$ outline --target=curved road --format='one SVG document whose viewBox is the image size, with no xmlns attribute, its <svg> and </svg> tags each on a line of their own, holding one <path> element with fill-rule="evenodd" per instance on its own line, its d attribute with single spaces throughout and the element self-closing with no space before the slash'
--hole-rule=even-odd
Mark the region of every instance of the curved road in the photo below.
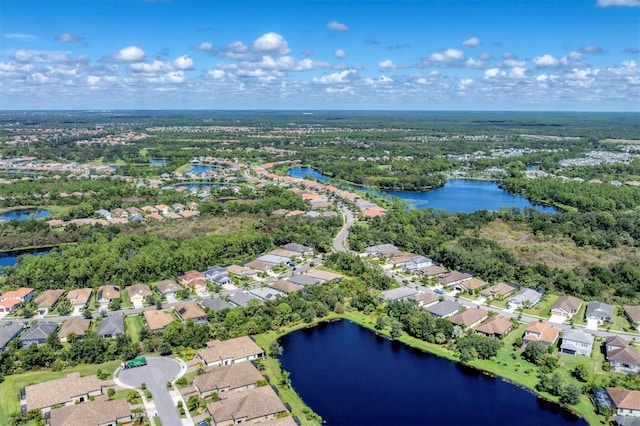
<svg viewBox="0 0 640 426">
<path fill-rule="evenodd" d="M 355 220 L 353 213 L 346 206 L 341 206 L 341 210 L 344 218 L 344 225 L 336 236 L 333 241 L 333 250 L 340 252 L 346 252 L 350 250 L 346 246 L 346 239 L 348 236 L 349 228 L 354 224 Z"/>
</svg>

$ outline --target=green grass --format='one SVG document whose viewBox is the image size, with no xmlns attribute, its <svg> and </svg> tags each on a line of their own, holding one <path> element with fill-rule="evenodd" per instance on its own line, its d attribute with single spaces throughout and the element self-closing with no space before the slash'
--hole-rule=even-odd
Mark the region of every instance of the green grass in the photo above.
<svg viewBox="0 0 640 426">
<path fill-rule="evenodd" d="M 610 329 L 614 331 L 619 331 L 635 333 L 637 334 L 637 329 L 630 324 L 627 318 L 624 314 L 622 315 L 615 314 L 612 322 L 610 325 Z M 609 328 L 606 325 L 605 328 Z"/>
<path fill-rule="evenodd" d="M 20 389 L 29 385 L 61 378 L 72 372 L 79 372 L 82 376 L 95 374 L 99 368 L 104 372 L 113 372 L 119 365 L 121 361 L 111 361 L 106 363 L 98 365 L 80 365 L 57 372 L 47 371 L 37 371 L 14 375 L 6 376 L 4 381 L 0 386 L 0 424 L 4 425 L 8 424 L 8 419 L 11 414 L 20 411 L 19 393 Z"/>
<path fill-rule="evenodd" d="M 551 309 L 553 305 L 556 301 L 559 296 L 554 294 L 547 293 L 539 302 L 535 307 L 528 309 L 524 309 L 523 314 L 547 318 L 551 315 Z"/>
<path fill-rule="evenodd" d="M 121 292 L 121 298 L 120 296 L 121 305 L 121 309 L 124 309 L 133 308 L 133 305 L 128 296 L 128 294 L 127 289 L 123 289 Z"/>
<path fill-rule="evenodd" d="M 127 334 L 131 339 L 132 343 L 137 343 L 140 341 L 139 336 L 140 336 L 140 332 L 144 326 L 143 319 L 141 314 L 136 314 L 134 315 L 130 315 L 125 317 L 125 329 Z"/>
</svg>

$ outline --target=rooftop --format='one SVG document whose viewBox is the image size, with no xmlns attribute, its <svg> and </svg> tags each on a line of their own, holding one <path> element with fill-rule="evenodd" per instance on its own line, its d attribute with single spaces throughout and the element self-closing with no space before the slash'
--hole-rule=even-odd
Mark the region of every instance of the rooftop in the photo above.
<svg viewBox="0 0 640 426">
<path fill-rule="evenodd" d="M 81 377 L 79 373 L 72 373 L 63 378 L 27 386 L 25 388 L 27 410 L 35 409 L 39 409 L 68 402 L 77 396 L 101 390 L 101 384 L 96 375 Z"/>
</svg>

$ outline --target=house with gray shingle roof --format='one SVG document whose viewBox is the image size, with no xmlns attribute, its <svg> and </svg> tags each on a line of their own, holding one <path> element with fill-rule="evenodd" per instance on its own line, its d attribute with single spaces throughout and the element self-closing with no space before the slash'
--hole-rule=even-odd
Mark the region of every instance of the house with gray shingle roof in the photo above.
<svg viewBox="0 0 640 426">
<path fill-rule="evenodd" d="M 452 301 L 448 300 L 444 300 L 426 308 L 426 310 L 433 314 L 435 316 L 442 318 L 446 318 L 451 316 L 457 313 L 461 309 L 462 305 Z"/>
<path fill-rule="evenodd" d="M 23 324 L 18 322 L 14 322 L 0 327 L 0 351 L 3 351 L 11 340 L 12 340 L 21 332 L 23 328 Z"/>
<path fill-rule="evenodd" d="M 245 307 L 247 306 L 249 301 L 253 299 L 255 299 L 260 300 L 254 296 L 250 294 L 242 292 L 243 291 L 239 291 L 229 295 L 229 299 L 230 303 L 236 306 Z"/>
<path fill-rule="evenodd" d="M 206 298 L 202 299 L 201 303 L 203 306 L 216 312 L 225 309 L 230 309 L 234 307 L 230 303 L 218 298 Z"/>
<path fill-rule="evenodd" d="M 507 307 L 509 309 L 513 309 L 522 308 L 526 306 L 531 307 L 535 306 L 539 302 L 543 295 L 543 292 L 530 288 L 525 288 L 515 295 L 508 300 Z"/>
<path fill-rule="evenodd" d="M 124 316 L 121 314 L 114 314 L 104 318 L 98 323 L 97 330 L 98 335 L 104 338 L 114 338 L 118 334 L 125 334 L 124 325 Z"/>
<path fill-rule="evenodd" d="M 302 254 L 312 254 L 314 250 L 310 247 L 301 244 L 293 243 L 289 243 L 284 246 L 285 249 L 291 251 L 296 252 Z"/>
<path fill-rule="evenodd" d="M 58 329 L 58 324 L 51 322 L 41 321 L 33 325 L 24 333 L 20 339 L 20 347 L 24 348 L 29 346 L 34 343 L 38 345 L 43 344 L 46 340 L 46 338 Z"/>
<path fill-rule="evenodd" d="M 601 302 L 594 301 L 590 301 L 587 306 L 585 315 L 586 319 L 594 319 L 598 321 L 598 323 L 610 322 L 613 320 L 614 312 L 614 306 Z"/>
<path fill-rule="evenodd" d="M 640 325 L 640 306 L 636 305 L 635 306 L 631 305 L 628 305 L 624 306 L 624 311 L 625 315 L 629 321 L 632 326 L 637 327 Z"/>
<path fill-rule="evenodd" d="M 324 281 L 321 279 L 306 275 L 296 274 L 286 279 L 289 282 L 301 286 L 314 285 Z"/>
<path fill-rule="evenodd" d="M 611 367 L 611 371 L 626 374 L 636 374 L 640 373 L 640 357 L 637 350 L 630 345 L 628 341 L 619 336 L 608 336 L 605 341 L 605 348 L 606 358 Z"/>
<path fill-rule="evenodd" d="M 402 286 L 397 288 L 388 290 L 382 292 L 382 296 L 384 300 L 391 301 L 400 300 L 408 298 L 417 294 L 419 292 L 411 287 Z"/>
<path fill-rule="evenodd" d="M 560 349 L 562 353 L 573 355 L 577 355 L 590 356 L 593 346 L 594 339 L 593 335 L 584 332 L 576 329 L 569 329 L 563 334 Z"/>
</svg>

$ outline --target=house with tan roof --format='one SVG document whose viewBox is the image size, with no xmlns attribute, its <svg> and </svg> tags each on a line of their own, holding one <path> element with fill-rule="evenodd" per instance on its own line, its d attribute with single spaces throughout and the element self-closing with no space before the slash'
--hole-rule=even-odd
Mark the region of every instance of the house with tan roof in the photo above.
<svg viewBox="0 0 640 426">
<path fill-rule="evenodd" d="M 475 331 L 480 334 L 484 335 L 488 337 L 494 337 L 499 338 L 509 332 L 513 327 L 513 323 L 506 317 L 502 315 L 496 314 L 487 319 L 486 321 L 475 328 Z"/>
<path fill-rule="evenodd" d="M 255 423 L 274 419 L 280 414 L 288 411 L 278 396 L 270 386 L 262 386 L 242 392 L 232 393 L 225 395 L 227 398 L 207 404 L 207 409 L 212 419 L 213 426 L 225 426 L 240 423 Z"/>
<path fill-rule="evenodd" d="M 465 281 L 472 279 L 474 277 L 471 274 L 458 271 L 452 271 L 448 273 L 443 275 L 439 279 L 439 283 L 444 287 L 454 286 L 460 284 Z"/>
<path fill-rule="evenodd" d="M 294 293 L 300 291 L 304 289 L 304 287 L 286 280 L 280 279 L 270 285 L 270 287 L 274 289 L 282 292 L 287 294 Z"/>
<path fill-rule="evenodd" d="M 178 277 L 180 284 L 193 290 L 194 292 L 199 293 L 206 291 L 207 285 L 207 281 L 205 276 L 202 272 L 195 270 L 191 270 L 182 275 Z"/>
<path fill-rule="evenodd" d="M 165 214 L 169 213 L 169 206 L 163 204 L 159 204 L 153 207 L 155 207 L 157 211 L 157 212 L 163 215 L 167 215 Z"/>
<path fill-rule="evenodd" d="M 640 417 L 640 391 L 629 390 L 625 389 L 607 387 L 605 390 L 614 406 L 617 415 L 621 416 Z"/>
<path fill-rule="evenodd" d="M 100 287 L 99 287 L 96 298 L 98 302 L 102 304 L 110 302 L 115 299 L 120 299 L 121 295 L 120 287 L 115 285 L 105 285 Z"/>
<path fill-rule="evenodd" d="M 55 408 L 50 411 L 50 421 L 49 426 L 85 426 L 89 425 L 112 426 L 131 423 L 134 419 L 129 405 L 125 399 L 108 400 L 106 395 L 97 397 L 92 401 Z"/>
<path fill-rule="evenodd" d="M 455 284 L 455 289 L 462 291 L 469 291 L 474 292 L 483 288 L 490 284 L 483 280 L 476 277 L 472 277 L 471 279 L 463 281 L 456 285 Z"/>
<path fill-rule="evenodd" d="M 193 381 L 193 385 L 203 398 L 205 398 L 213 393 L 217 393 L 219 397 L 224 398 L 221 394 L 225 392 L 237 392 L 257 387 L 257 382 L 265 379 L 251 362 L 242 362 L 229 365 L 207 367 L 206 371 L 204 375 L 196 376 Z"/>
<path fill-rule="evenodd" d="M 503 298 L 509 295 L 514 292 L 517 288 L 516 286 L 503 282 L 499 282 L 481 291 L 480 294 L 483 297 L 490 299 L 497 298 L 495 297 Z"/>
<path fill-rule="evenodd" d="M 180 302 L 174 306 L 174 309 L 179 318 L 184 322 L 188 320 L 192 320 L 195 324 L 202 324 L 207 322 L 207 315 L 205 311 L 195 302 Z"/>
<path fill-rule="evenodd" d="M 628 341 L 619 336 L 610 336 L 605 339 L 605 357 L 610 365 L 611 371 L 626 374 L 636 374 L 640 373 L 640 357 L 637 350 L 630 345 Z"/>
<path fill-rule="evenodd" d="M 0 301 L 11 300 L 17 300 L 24 304 L 25 303 L 35 297 L 35 293 L 34 289 L 21 287 L 15 290 L 8 291 L 0 296 Z"/>
<path fill-rule="evenodd" d="M 147 284 L 136 284 L 130 286 L 126 288 L 128 296 L 134 307 L 143 307 L 145 302 L 146 298 L 150 297 L 154 294 Z"/>
<path fill-rule="evenodd" d="M 79 372 L 69 374 L 63 378 L 31 385 L 24 388 L 24 392 L 20 394 L 25 396 L 21 401 L 21 406 L 25 406 L 27 411 L 34 409 L 39 409 L 45 412 L 49 411 L 53 406 L 60 405 L 71 405 L 88 401 L 90 396 L 102 395 L 102 385 L 96 375 L 92 375 L 81 377 Z"/>
<path fill-rule="evenodd" d="M 226 268 L 228 273 L 229 273 L 238 277 L 256 277 L 258 273 L 258 271 L 254 269 L 248 267 L 236 265 L 231 265 Z"/>
<path fill-rule="evenodd" d="M 90 320 L 80 317 L 73 317 L 63 323 L 58 334 L 61 342 L 67 342 L 69 335 L 74 334 L 79 340 L 85 337 L 86 332 L 90 325 Z"/>
<path fill-rule="evenodd" d="M 625 315 L 629 321 L 632 326 L 636 327 L 640 326 L 640 306 L 636 305 L 625 305 L 624 308 L 623 306 Z"/>
<path fill-rule="evenodd" d="M 568 318 L 572 318 L 579 311 L 582 306 L 583 302 L 582 300 L 573 296 L 565 295 L 559 297 L 554 304 L 551 309 L 551 315 L 557 315 L 562 316 Z"/>
<path fill-rule="evenodd" d="M 173 298 L 179 290 L 183 289 L 176 281 L 172 280 L 163 280 L 154 284 L 156 288 L 160 293 L 166 297 Z"/>
<path fill-rule="evenodd" d="M 142 312 L 147 325 L 152 332 L 156 332 L 161 331 L 174 320 L 173 316 L 170 314 L 161 310 L 150 310 Z"/>
<path fill-rule="evenodd" d="M 331 281 L 338 282 L 344 277 L 340 274 L 328 271 L 315 268 L 313 268 L 306 271 L 306 275 L 315 278 L 325 281 Z"/>
<path fill-rule="evenodd" d="M 144 212 L 148 214 L 157 213 L 158 213 L 158 211 L 155 207 L 151 206 L 144 206 L 140 209 Z"/>
<path fill-rule="evenodd" d="M 421 268 L 420 268 L 414 272 L 418 275 L 425 277 L 440 276 L 446 273 L 447 269 L 438 265 L 433 265 Z"/>
<path fill-rule="evenodd" d="M 80 289 L 77 289 L 69 291 L 66 296 L 69 300 L 74 308 L 80 312 L 86 307 L 88 303 L 92 293 L 92 289 L 88 288 L 84 288 Z"/>
<path fill-rule="evenodd" d="M 488 318 L 488 312 L 485 310 L 478 307 L 476 308 L 472 308 L 466 309 L 451 316 L 449 320 L 453 325 L 457 325 L 463 329 L 472 328 L 481 324 L 484 320 Z"/>
<path fill-rule="evenodd" d="M 264 356 L 264 350 L 260 347 L 248 336 L 241 336 L 243 337 L 234 338 L 223 341 L 214 340 L 207 343 L 207 348 L 203 349 L 198 352 L 198 356 L 206 366 L 227 365 L 254 360 Z"/>
<path fill-rule="evenodd" d="M 274 266 L 274 264 L 266 262 L 266 261 L 255 259 L 245 264 L 244 267 L 264 272 L 268 272 L 272 270 Z"/>
<path fill-rule="evenodd" d="M 50 309 L 54 308 L 55 305 L 63 294 L 64 294 L 65 290 L 59 289 L 49 289 L 51 290 L 46 290 L 34 299 L 34 301 L 38 307 L 39 315 L 46 315 Z"/>
<path fill-rule="evenodd" d="M 525 330 L 525 334 L 523 338 L 523 344 L 525 345 L 533 341 L 537 341 L 542 343 L 548 346 L 554 344 L 558 339 L 560 330 L 549 325 L 543 322 L 537 321 L 539 322 L 532 322 Z"/>
<path fill-rule="evenodd" d="M 439 296 L 433 293 L 428 292 L 418 293 L 408 298 L 416 301 L 420 307 L 425 308 L 434 304 L 439 301 Z"/>
</svg>

